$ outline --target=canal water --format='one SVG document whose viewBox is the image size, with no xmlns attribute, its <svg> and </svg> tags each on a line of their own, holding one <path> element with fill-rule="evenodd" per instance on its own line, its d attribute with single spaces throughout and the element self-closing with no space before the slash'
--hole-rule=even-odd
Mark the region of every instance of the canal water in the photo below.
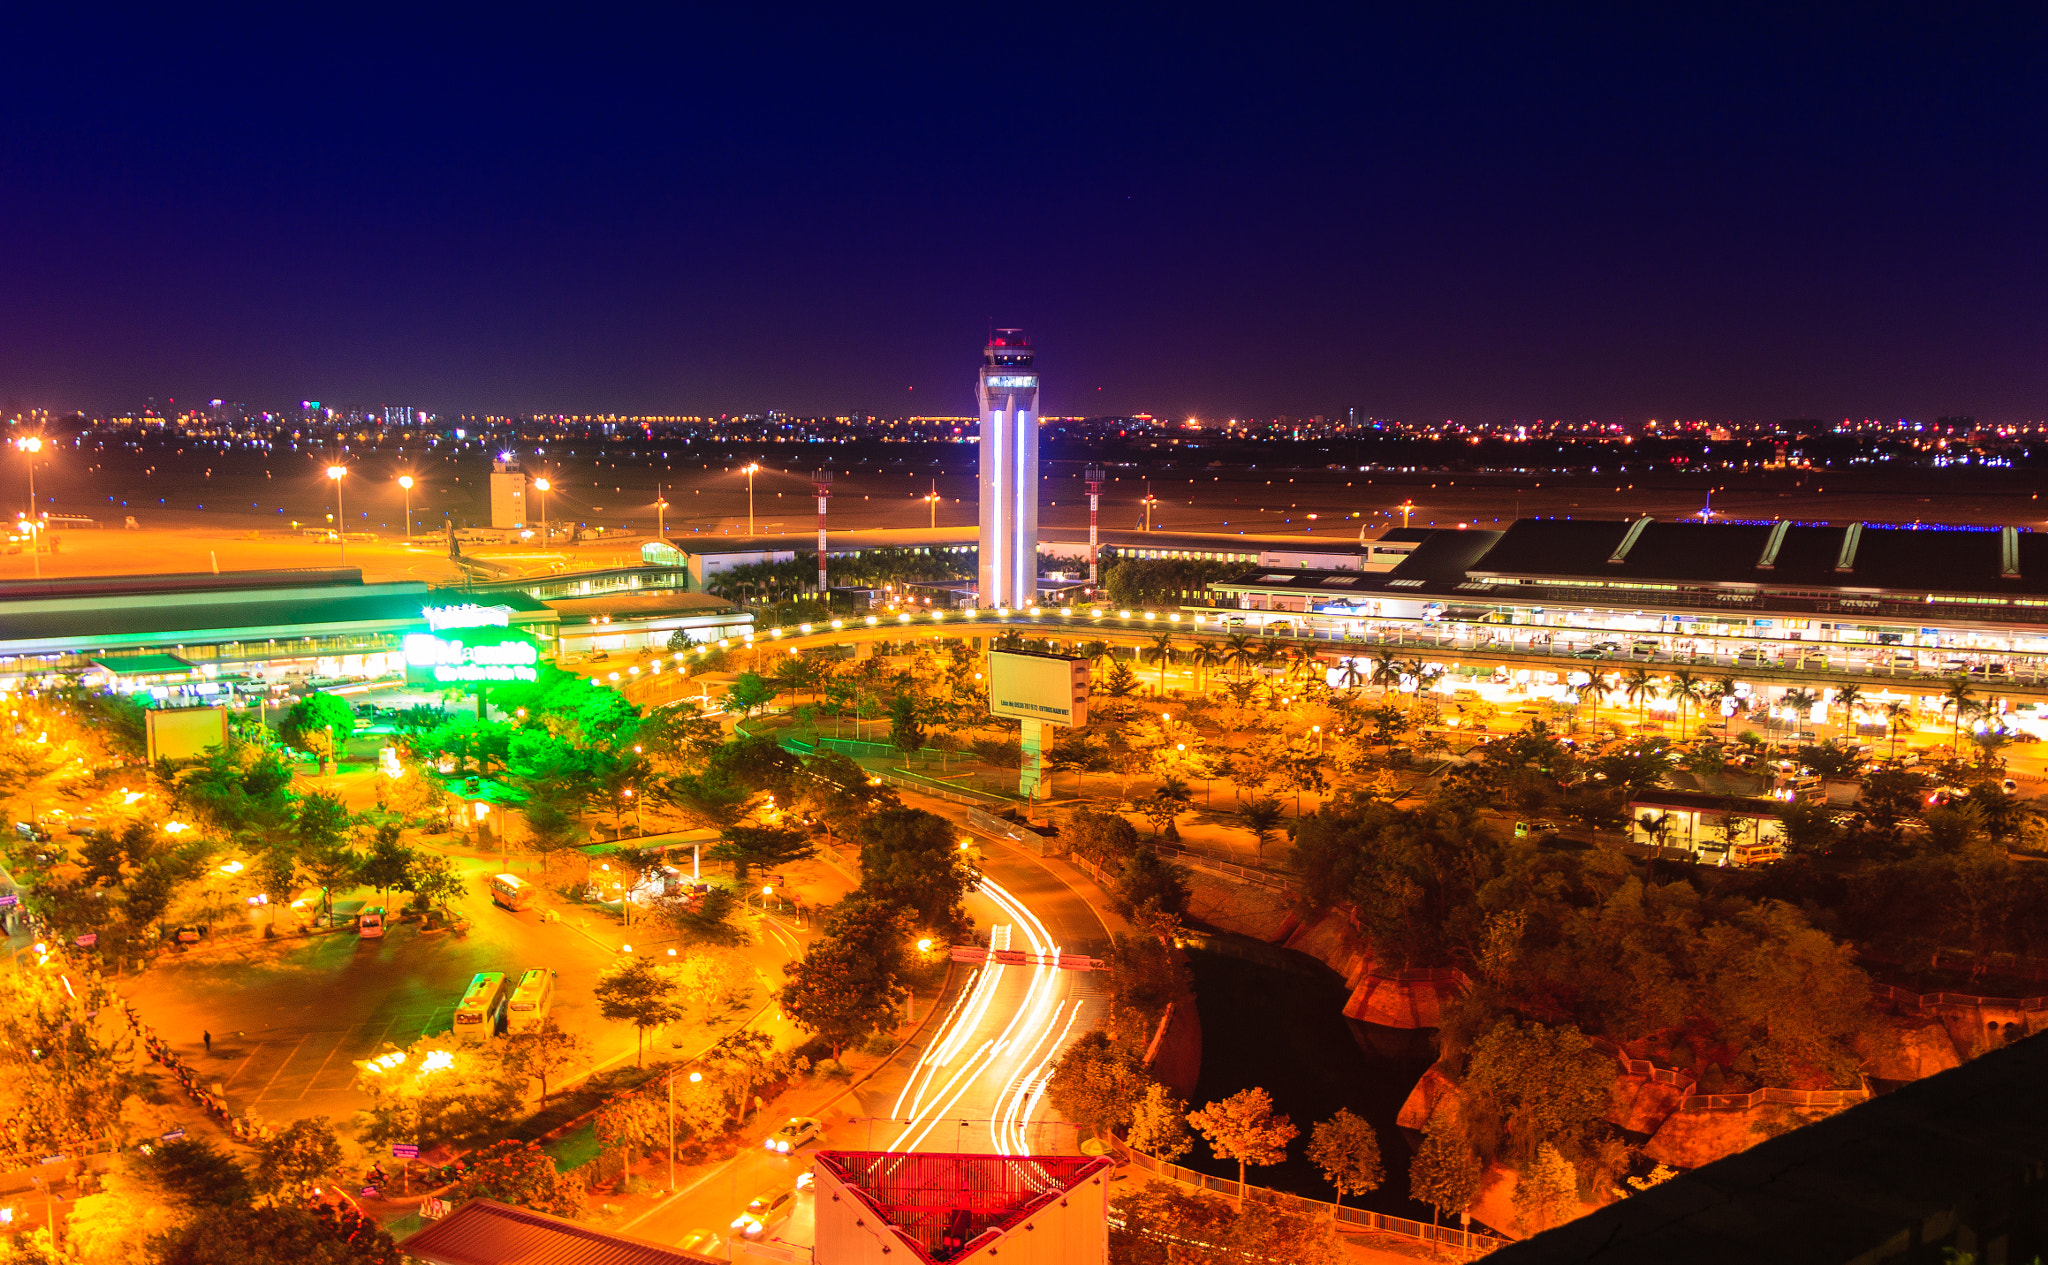
<svg viewBox="0 0 2048 1265">
<path fill-rule="evenodd" d="M 1377 1134 L 1387 1176 L 1378 1192 L 1345 1197 L 1344 1204 L 1428 1221 L 1430 1208 L 1407 1197 L 1411 1141 L 1394 1123 L 1403 1101 L 1435 1058 L 1430 1032 L 1384 1028 L 1346 1018 L 1341 1011 L 1349 995 L 1339 976 L 1314 958 L 1243 937 L 1218 934 L 1189 954 L 1202 1029 L 1202 1065 L 1191 1108 L 1254 1086 L 1264 1088 L 1300 1131 L 1284 1164 L 1247 1170 L 1252 1183 L 1324 1200 L 1336 1195 L 1306 1154 L 1313 1124 L 1346 1107 L 1372 1124 Z M 1184 1165 L 1235 1180 L 1236 1164 L 1213 1158 L 1198 1135 Z"/>
</svg>

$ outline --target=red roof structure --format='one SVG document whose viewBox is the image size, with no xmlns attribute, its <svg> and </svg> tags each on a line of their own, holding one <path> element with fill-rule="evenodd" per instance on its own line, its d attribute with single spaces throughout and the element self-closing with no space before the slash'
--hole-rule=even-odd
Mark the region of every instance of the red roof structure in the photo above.
<svg viewBox="0 0 2048 1265">
<path fill-rule="evenodd" d="M 1079 1263 L 1103 1259 L 1106 1247 L 1107 1159 L 1072 1156 L 1017 1156 L 974 1154 L 824 1151 L 815 1154 L 819 1265 L 852 1265 L 907 1248 L 912 1260 L 937 1265 L 991 1256 L 1000 1242 L 1004 1261 L 1020 1259 Z"/>
<path fill-rule="evenodd" d="M 558 1217 L 485 1199 L 472 1200 L 402 1242 L 403 1254 L 426 1265 L 522 1265 L 544 1262 L 548 1265 L 695 1265 L 720 1259 L 600 1230 Z"/>
</svg>

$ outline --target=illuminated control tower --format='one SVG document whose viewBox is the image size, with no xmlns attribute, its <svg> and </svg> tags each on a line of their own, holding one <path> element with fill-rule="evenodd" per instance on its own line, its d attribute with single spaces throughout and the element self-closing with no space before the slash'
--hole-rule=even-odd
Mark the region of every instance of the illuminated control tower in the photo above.
<svg viewBox="0 0 2048 1265">
<path fill-rule="evenodd" d="M 1021 608 L 1035 604 L 1037 595 L 1038 385 L 1032 346 L 1022 330 L 997 329 L 987 346 L 978 380 L 980 419 L 980 525 L 979 606 Z"/>
</svg>

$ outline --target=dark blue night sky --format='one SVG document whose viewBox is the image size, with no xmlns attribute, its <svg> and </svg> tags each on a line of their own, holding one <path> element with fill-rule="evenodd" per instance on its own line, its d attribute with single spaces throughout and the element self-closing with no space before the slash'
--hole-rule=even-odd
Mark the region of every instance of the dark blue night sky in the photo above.
<svg viewBox="0 0 2048 1265">
<path fill-rule="evenodd" d="M 1054 412 L 1311 413 L 1354 407 L 1403 418 L 1917 416 L 2048 417 L 2047 9 L 1986 6 L 1419 6 L 999 7 L 940 8 L 732 6 L 757 20 L 472 6 L 439 18 L 350 7 L 317 19 L 280 5 L 221 20 L 164 9 L 87 28 L 6 23 L 0 159 L 0 399 L 9 405 L 124 409 L 154 398 L 418 405 L 442 411 L 964 411 L 989 322 L 1032 332 Z"/>
</svg>

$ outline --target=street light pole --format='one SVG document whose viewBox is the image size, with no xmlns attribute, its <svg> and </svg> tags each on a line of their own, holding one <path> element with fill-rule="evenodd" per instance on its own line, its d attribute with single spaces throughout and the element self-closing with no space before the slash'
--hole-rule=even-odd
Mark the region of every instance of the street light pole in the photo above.
<svg viewBox="0 0 2048 1265">
<path fill-rule="evenodd" d="M 337 464 L 328 467 L 326 472 L 329 478 L 334 481 L 336 492 L 336 514 L 340 564 L 344 567 L 346 562 L 345 545 L 346 524 L 342 482 L 347 472 L 347 467 Z"/>
<path fill-rule="evenodd" d="M 401 475 L 398 481 L 404 491 L 405 503 L 405 518 L 406 540 L 410 545 L 412 535 L 410 509 L 410 491 L 415 483 L 412 475 Z"/>
<path fill-rule="evenodd" d="M 750 463 L 743 471 L 747 475 L 748 497 L 748 537 L 755 535 L 754 492 L 754 476 L 759 468 L 757 463 Z"/>
<path fill-rule="evenodd" d="M 33 477 L 36 456 L 42 449 L 42 440 L 40 436 L 27 436 L 16 441 L 17 447 L 28 455 L 28 476 L 29 502 L 27 524 L 34 577 L 40 579 L 40 565 L 39 554 L 40 534 Z"/>
<path fill-rule="evenodd" d="M 550 481 L 544 476 L 535 479 L 533 486 L 540 495 L 540 504 L 541 512 L 540 517 L 543 548 L 547 544 L 548 536 L 545 497 L 551 486 Z"/>
</svg>

